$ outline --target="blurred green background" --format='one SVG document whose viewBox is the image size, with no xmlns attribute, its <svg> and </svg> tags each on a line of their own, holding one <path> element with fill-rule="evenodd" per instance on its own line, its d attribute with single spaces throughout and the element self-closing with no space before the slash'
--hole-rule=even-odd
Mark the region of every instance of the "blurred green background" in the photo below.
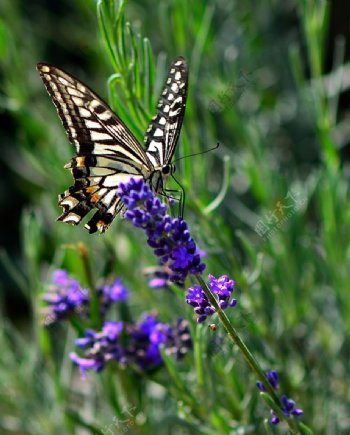
<svg viewBox="0 0 350 435">
<path fill-rule="evenodd" d="M 319 434 L 349 434 L 350 273 L 349 143 L 350 58 L 350 5 L 340 1 L 281 1 L 241 2 L 230 0 L 187 2 L 186 0 L 130 1 L 126 7 L 125 37 L 146 51 L 138 58 L 141 72 L 133 70 L 129 81 L 114 75 L 120 73 L 110 61 L 99 29 L 95 1 L 0 0 L 0 128 L 1 128 L 0 183 L 1 309 L 2 310 L 0 426 L 2 433 L 58 433 L 68 399 L 62 397 L 58 408 L 57 378 L 54 381 L 39 323 L 40 296 L 50 281 L 54 268 L 64 267 L 84 282 L 83 268 L 74 244 L 81 240 L 89 250 L 96 279 L 109 274 L 122 275 L 135 294 L 131 306 L 135 313 L 156 308 L 168 322 L 178 315 L 192 316 L 181 300 L 150 291 L 140 271 L 155 262 L 139 235 L 118 219 L 104 236 L 89 236 L 83 226 L 72 227 L 54 221 L 60 213 L 56 197 L 72 183 L 70 174 L 63 167 L 73 155 L 73 146 L 69 144 L 52 103 L 34 67 L 45 60 L 76 75 L 100 95 L 109 101 L 141 142 L 169 65 L 178 54 L 187 58 L 190 70 L 189 97 L 177 157 L 205 150 L 220 142 L 220 148 L 215 152 L 179 161 L 178 177 L 186 190 L 185 216 L 200 247 L 207 252 L 207 271 L 217 275 L 226 273 L 238 282 L 240 315 L 231 315 L 265 369 L 275 368 L 280 372 L 288 392 L 305 411 L 305 421 Z M 243 426 L 247 433 L 262 433 L 259 425 L 267 409 L 256 403 L 254 382 L 233 348 L 208 362 L 224 386 L 231 389 L 230 405 L 220 402 L 220 387 L 214 388 L 215 380 L 207 388 L 223 409 L 196 432 L 184 410 L 181 418 L 190 426 L 168 426 L 149 409 L 149 428 L 137 433 L 229 433 Z M 154 79 L 139 93 L 132 86 L 141 74 L 145 59 L 153 63 Z M 178 416 L 178 398 L 169 399 L 168 408 Z M 63 357 L 59 364 L 61 375 L 69 364 Z M 153 409 L 160 409 L 165 420 L 165 407 L 160 400 Z M 235 421 L 225 432 L 223 420 Z M 43 375 L 33 380 L 31 374 L 42 370 Z M 190 377 L 191 361 L 184 370 Z M 61 392 L 68 388 L 68 376 Z"/>
</svg>

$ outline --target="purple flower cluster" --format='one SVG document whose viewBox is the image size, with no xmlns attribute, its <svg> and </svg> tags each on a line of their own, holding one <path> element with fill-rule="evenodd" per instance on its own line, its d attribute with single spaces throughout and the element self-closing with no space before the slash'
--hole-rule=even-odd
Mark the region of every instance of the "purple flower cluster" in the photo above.
<svg viewBox="0 0 350 435">
<path fill-rule="evenodd" d="M 146 277 L 148 281 L 148 287 L 155 289 L 164 289 L 169 287 L 170 281 L 171 270 L 165 265 L 161 265 L 154 267 L 147 267 L 142 271 Z"/>
<path fill-rule="evenodd" d="M 162 357 L 160 351 L 161 346 L 167 347 L 173 340 L 173 328 L 168 324 L 159 322 L 155 316 L 151 315 L 146 315 L 140 322 L 130 327 L 129 332 L 130 339 L 128 349 L 128 356 L 140 369 L 145 370 L 156 367 L 162 363 Z"/>
<path fill-rule="evenodd" d="M 281 395 L 281 401 L 283 405 L 282 409 L 281 407 L 283 413 L 288 417 L 293 416 L 299 416 L 303 414 L 303 410 L 295 407 L 296 404 L 294 400 L 290 399 L 285 395 Z M 279 420 L 276 414 L 272 412 L 274 415 L 275 419 L 273 424 L 278 424 Z"/>
<path fill-rule="evenodd" d="M 121 302 L 125 302 L 128 300 L 129 296 L 129 292 L 127 288 L 122 284 L 122 280 L 119 278 L 114 281 L 111 285 L 105 285 L 102 289 L 102 291 L 103 297 L 106 303 L 108 303 L 112 304 L 112 303 L 117 301 Z"/>
<path fill-rule="evenodd" d="M 295 400 L 289 399 L 286 395 L 282 395 L 281 398 L 282 405 L 281 410 L 286 417 L 290 417 L 293 416 L 297 417 L 303 414 L 303 410 L 295 407 L 296 405 Z M 266 373 L 266 376 L 273 389 L 277 390 L 279 387 L 279 379 L 277 371 L 271 371 Z M 281 421 L 278 416 L 274 410 L 271 410 L 271 424 L 276 425 Z M 257 380 L 256 385 L 260 391 L 265 392 L 266 390 L 262 382 L 258 381 Z"/>
<path fill-rule="evenodd" d="M 98 290 L 99 296 L 100 294 L 101 313 L 104 318 L 108 310 L 114 302 L 120 302 L 125 303 L 129 298 L 129 292 L 127 288 L 122 284 L 122 280 L 118 278 L 110 285 L 105 285 Z"/>
<path fill-rule="evenodd" d="M 63 270 L 58 270 L 54 272 L 53 279 L 53 284 L 49 287 L 47 292 L 42 299 L 49 305 L 49 312 L 46 314 L 44 324 L 47 326 L 67 318 L 73 314 L 82 314 L 82 312 L 86 311 L 89 301 L 89 297 L 87 289 L 82 288 L 78 281 L 69 277 L 67 272 Z"/>
<path fill-rule="evenodd" d="M 149 280 L 148 284 L 150 288 L 159 289 L 165 288 L 168 287 L 169 283 L 169 274 L 166 272 L 160 273 L 162 272 L 158 272 Z"/>
<path fill-rule="evenodd" d="M 167 214 L 167 208 L 153 193 L 148 185 L 141 179 L 137 180 L 132 178 L 127 184 L 119 183 L 118 194 L 128 209 L 125 213 L 125 218 L 131 221 L 134 226 L 142 228 L 145 232 L 147 236 L 147 243 L 153 249 L 156 256 L 159 257 L 160 264 L 168 266 L 171 272 L 170 276 L 170 280 L 182 286 L 188 274 L 195 275 L 201 274 L 205 268 L 205 264 L 201 263 L 201 259 L 194 241 L 191 237 L 186 222 L 181 218 L 173 218 Z"/>
<path fill-rule="evenodd" d="M 184 355 L 188 353 L 188 351 L 192 349 L 192 341 L 189 328 L 189 321 L 179 318 L 176 323 L 175 327 L 173 328 L 173 332 L 172 339 L 167 345 L 166 350 L 167 354 L 176 356 L 177 361 L 184 357 Z"/>
<path fill-rule="evenodd" d="M 44 324 L 47 326 L 69 317 L 70 315 L 77 314 L 82 317 L 87 317 L 89 312 L 90 295 L 88 290 L 81 287 L 80 283 L 76 280 L 69 277 L 68 273 L 64 270 L 56 270 L 53 276 L 53 284 L 49 288 L 43 299 L 49 306 L 46 311 Z M 116 279 L 111 285 L 106 285 L 99 289 L 98 292 L 100 299 L 101 315 L 104 316 L 112 304 L 118 301 L 125 302 L 128 298 L 129 294 L 128 290 L 124 287 L 120 279 Z"/>
<path fill-rule="evenodd" d="M 279 378 L 278 373 L 274 370 L 273 370 L 266 373 L 266 376 L 271 386 L 276 390 L 279 388 Z M 264 392 L 266 391 L 265 387 L 261 381 L 257 381 L 256 384 L 256 385 L 260 391 Z"/>
<path fill-rule="evenodd" d="M 98 332 L 91 330 L 87 330 L 84 338 L 76 340 L 76 345 L 84 350 L 83 358 L 76 353 L 71 353 L 70 357 L 73 362 L 80 367 L 82 374 L 89 370 L 100 372 L 109 362 L 113 361 L 123 365 L 135 365 L 140 369 L 144 371 L 151 370 L 159 366 L 163 361 L 160 350 L 161 345 L 165 348 L 168 353 L 180 358 L 192 347 L 192 344 L 187 323 L 183 320 L 178 321 L 175 327 L 165 323 L 160 322 L 154 315 L 148 314 L 139 322 L 135 324 L 124 324 L 121 322 L 105 322 L 102 331 Z"/>
<path fill-rule="evenodd" d="M 219 305 L 221 309 L 226 309 L 228 306 L 232 307 L 236 306 L 238 300 L 231 298 L 235 283 L 234 281 L 229 279 L 228 275 L 223 275 L 217 279 L 212 275 L 209 274 L 208 278 L 209 280 L 209 286 L 212 292 L 217 296 Z M 186 297 L 186 302 L 194 308 L 194 312 L 198 315 L 197 322 L 200 323 L 206 320 L 207 317 L 213 315 L 215 312 L 215 308 L 211 304 L 203 289 L 198 285 L 194 285 L 193 287 L 189 288 Z"/>
<path fill-rule="evenodd" d="M 81 357 L 77 354 L 73 352 L 70 355 L 71 360 L 80 367 L 81 373 L 84 374 L 88 370 L 93 370 L 97 372 L 101 371 L 109 361 L 117 361 L 122 363 L 125 358 L 123 349 L 122 348 L 118 341 L 120 335 L 123 329 L 123 322 L 108 321 L 104 325 L 101 332 L 96 332 L 92 329 L 86 330 L 85 337 L 75 340 L 76 345 L 81 348 L 86 349 L 84 357 Z"/>
</svg>

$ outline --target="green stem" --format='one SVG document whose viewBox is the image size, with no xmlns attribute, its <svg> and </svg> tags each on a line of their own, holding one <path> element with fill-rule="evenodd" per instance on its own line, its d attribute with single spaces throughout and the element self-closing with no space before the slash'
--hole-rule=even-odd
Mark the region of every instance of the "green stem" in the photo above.
<svg viewBox="0 0 350 435">
<path fill-rule="evenodd" d="M 202 338 L 202 328 L 197 328 L 196 331 L 196 339 L 194 345 L 194 353 L 196 370 L 198 387 L 200 388 L 200 391 L 202 391 L 204 386 L 204 374 L 203 359 Z"/>
<path fill-rule="evenodd" d="M 269 394 L 278 408 L 281 409 L 281 404 L 279 399 L 268 380 L 264 372 L 257 361 L 254 356 L 249 350 L 241 338 L 232 325 L 230 321 L 224 312 L 220 307 L 215 297 L 203 279 L 200 275 L 195 275 L 196 279 L 199 284 L 208 298 L 211 304 L 214 308 L 219 318 L 232 340 L 238 347 L 250 368 L 251 368 L 258 378 L 263 384 L 266 390 Z M 290 429 L 292 434 L 299 434 L 300 432 L 296 426 L 294 419 L 287 418 L 285 419 Z"/>
<path fill-rule="evenodd" d="M 90 308 L 91 316 L 90 318 L 92 327 L 98 329 L 101 325 L 100 310 L 100 306 L 98 294 L 96 289 L 89 257 L 87 249 L 83 243 L 79 243 L 78 246 L 79 251 L 83 264 L 85 272 L 86 279 L 90 290 Z"/>
<path fill-rule="evenodd" d="M 101 377 L 103 388 L 107 395 L 111 408 L 119 418 L 122 417 L 122 411 L 121 406 L 119 402 L 119 395 L 116 389 L 115 383 L 114 379 L 115 375 L 114 369 L 110 367 L 105 371 L 107 372 L 105 377 Z"/>
</svg>

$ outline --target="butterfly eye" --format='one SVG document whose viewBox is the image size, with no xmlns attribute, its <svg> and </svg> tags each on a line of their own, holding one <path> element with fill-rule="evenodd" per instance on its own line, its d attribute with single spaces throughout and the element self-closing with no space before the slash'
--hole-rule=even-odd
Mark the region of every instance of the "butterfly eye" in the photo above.
<svg viewBox="0 0 350 435">
<path fill-rule="evenodd" d="M 170 165 L 164 165 L 162 168 L 162 174 L 166 175 L 169 174 L 171 170 Z"/>
<path fill-rule="evenodd" d="M 167 164 L 162 167 L 162 173 L 163 175 L 167 175 L 175 173 L 176 169 L 176 166 L 172 164 Z"/>
</svg>

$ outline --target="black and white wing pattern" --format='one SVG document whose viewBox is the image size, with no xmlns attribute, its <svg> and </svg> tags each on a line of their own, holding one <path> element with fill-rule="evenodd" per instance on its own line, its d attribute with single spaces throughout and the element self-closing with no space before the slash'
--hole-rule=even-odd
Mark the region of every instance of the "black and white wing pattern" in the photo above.
<svg viewBox="0 0 350 435">
<path fill-rule="evenodd" d="M 152 120 L 145 135 L 144 141 L 146 149 L 146 153 L 155 168 L 161 168 L 167 165 L 171 162 L 179 136 L 185 112 L 187 95 L 188 77 L 188 69 L 186 61 L 183 57 L 178 57 L 170 67 L 167 78 L 158 102 L 156 115 Z"/>
<path fill-rule="evenodd" d="M 123 208 L 117 193 L 118 184 L 122 181 L 127 181 L 131 176 L 149 178 L 154 169 L 145 152 L 133 135 L 106 103 L 90 90 L 87 86 L 59 68 L 46 64 L 40 63 L 37 67 L 48 92 L 52 98 L 70 141 L 75 145 L 77 155 L 64 167 L 70 169 L 75 180 L 74 185 L 68 190 L 59 196 L 59 204 L 64 210 L 62 215 L 57 219 L 67 223 L 79 224 L 81 220 L 92 209 L 96 207 L 97 211 L 89 222 L 85 225 L 89 232 L 105 231 L 114 218 Z"/>
<path fill-rule="evenodd" d="M 117 214 L 121 213 L 124 207 L 117 195 L 117 189 L 120 182 L 126 182 L 131 178 L 142 178 L 149 182 L 153 190 L 157 192 L 161 191 L 170 172 L 169 166 L 181 128 L 186 101 L 187 79 L 187 66 L 185 60 L 179 56 L 172 64 L 165 87 L 159 100 L 157 114 L 151 123 L 144 139 L 148 149 L 145 151 L 130 131 L 108 105 L 87 86 L 63 70 L 45 63 L 38 64 L 37 68 L 46 88 L 56 107 L 60 118 L 70 141 L 76 148 L 76 156 L 64 167 L 71 170 L 75 184 L 59 196 L 59 204 L 64 210 L 57 220 L 76 225 L 93 209 L 98 209 L 85 226 L 91 234 L 97 231 L 103 232 L 107 229 Z"/>
</svg>

